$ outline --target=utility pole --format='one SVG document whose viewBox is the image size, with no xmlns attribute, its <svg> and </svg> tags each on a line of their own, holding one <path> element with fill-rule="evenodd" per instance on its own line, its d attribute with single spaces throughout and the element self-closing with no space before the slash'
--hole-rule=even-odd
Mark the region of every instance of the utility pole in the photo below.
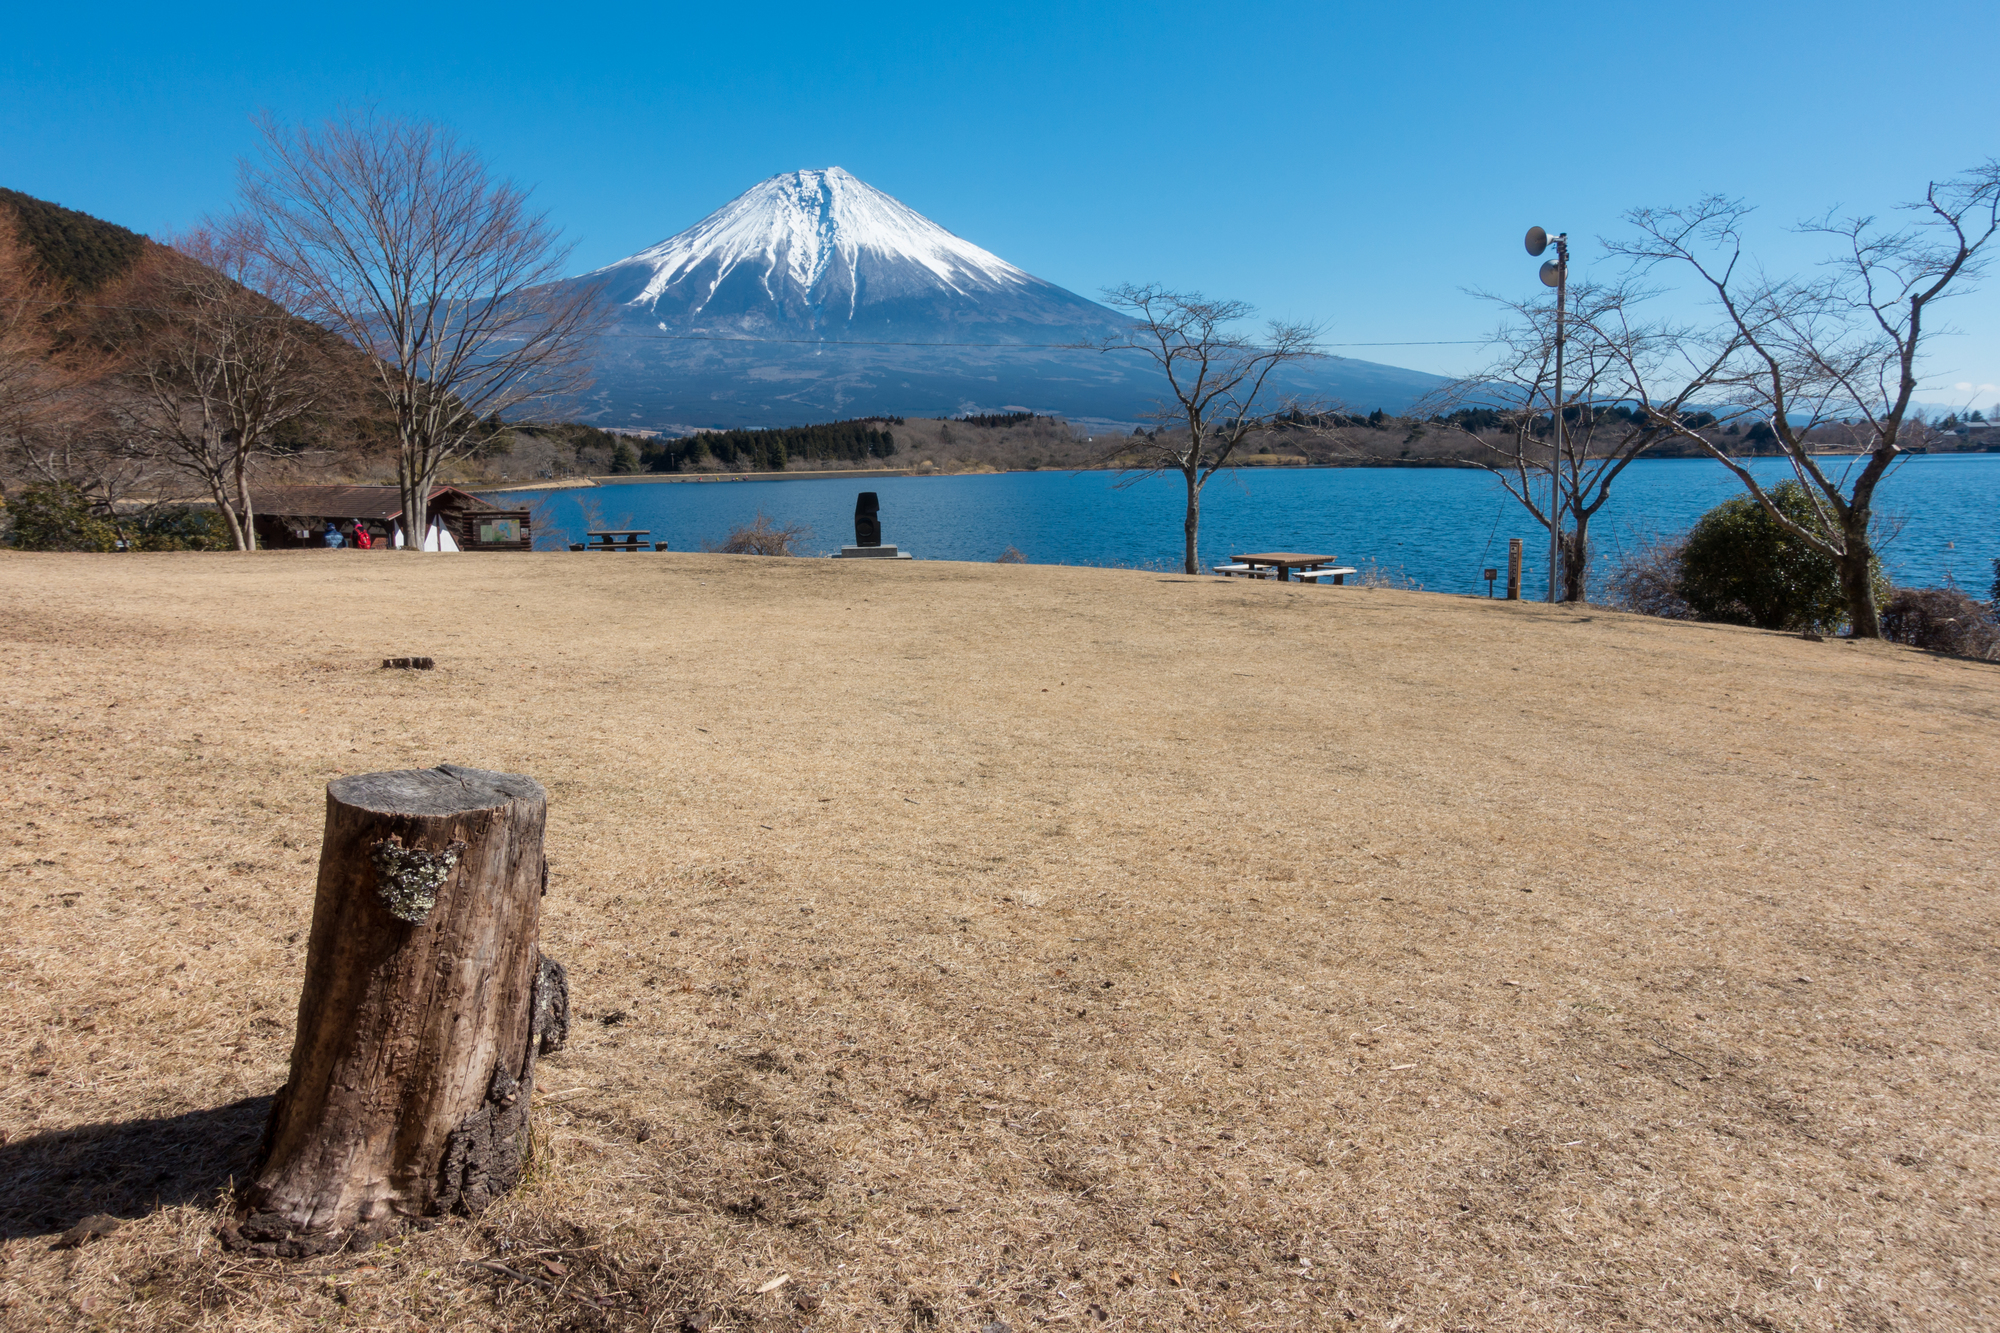
<svg viewBox="0 0 2000 1333">
<path fill-rule="evenodd" d="M 1541 256 L 1552 242 L 1558 255 L 1554 261 L 1545 261 L 1540 270 L 1541 282 L 1557 291 L 1555 342 L 1555 375 L 1552 420 L 1552 450 L 1549 468 L 1551 483 L 1549 518 L 1550 539 L 1549 548 L 1548 603 L 1555 604 L 1558 599 L 1559 546 L 1562 522 L 1560 469 L 1564 434 L 1564 375 L 1567 265 L 1568 258 L 1567 233 L 1560 233 L 1552 237 L 1537 225 L 1527 232 L 1526 249 L 1531 256 Z"/>
</svg>

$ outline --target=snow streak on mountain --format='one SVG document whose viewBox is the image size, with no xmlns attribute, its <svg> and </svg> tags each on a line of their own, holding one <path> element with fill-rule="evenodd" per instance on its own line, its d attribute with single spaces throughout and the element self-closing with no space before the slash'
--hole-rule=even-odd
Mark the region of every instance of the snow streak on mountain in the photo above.
<svg viewBox="0 0 2000 1333">
<path fill-rule="evenodd" d="M 841 338 L 926 335 L 940 341 L 969 331 L 1000 342 L 1069 341 L 1110 331 L 1122 322 L 1116 313 L 1041 280 L 943 228 L 837 167 L 773 176 L 684 232 L 589 276 L 604 280 L 609 298 L 675 332 L 706 331 Z"/>
<path fill-rule="evenodd" d="M 585 418 L 603 426 L 669 429 L 789 425 L 874 414 L 920 416 L 1026 409 L 1086 421 L 1134 423 L 1164 395 L 1165 385 L 1144 356 L 1080 350 L 1127 326 L 1124 315 L 1034 276 L 953 233 L 837 167 L 774 175 L 682 233 L 570 283 L 597 283 L 618 314 L 596 357 L 596 386 L 578 406 Z M 1341 358 L 1295 373 L 1285 392 L 1396 410 L 1437 381 L 1414 372 Z"/>
</svg>

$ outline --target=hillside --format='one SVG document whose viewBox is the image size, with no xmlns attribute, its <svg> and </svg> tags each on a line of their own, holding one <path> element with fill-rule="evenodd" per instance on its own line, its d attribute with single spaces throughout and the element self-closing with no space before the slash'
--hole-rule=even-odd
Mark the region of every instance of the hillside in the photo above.
<svg viewBox="0 0 2000 1333">
<path fill-rule="evenodd" d="M 113 223 L 0 186 L 0 217 L 10 217 L 17 237 L 35 256 L 42 274 L 75 295 L 86 295 L 127 274 L 144 254 L 150 243 L 145 236 Z"/>
<path fill-rule="evenodd" d="M 36 276 L 53 284 L 62 301 L 50 328 L 58 346 L 77 341 L 112 353 L 143 339 L 153 321 L 147 281 L 173 252 L 129 228 L 12 189 L 0 188 L 0 223 L 10 223 L 15 237 L 31 257 Z M 318 325 L 307 325 L 312 343 L 345 375 L 345 383 L 322 412 L 290 423 L 277 438 L 279 457 L 268 462 L 269 476 L 307 476 L 331 468 L 337 471 L 369 470 L 386 455 L 392 459 L 395 435 L 393 422 L 370 389 L 371 366 L 360 350 Z"/>
</svg>

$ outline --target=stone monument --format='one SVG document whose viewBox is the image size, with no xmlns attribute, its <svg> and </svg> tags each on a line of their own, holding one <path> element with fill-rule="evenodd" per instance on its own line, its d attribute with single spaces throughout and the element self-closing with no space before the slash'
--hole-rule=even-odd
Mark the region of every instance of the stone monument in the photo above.
<svg viewBox="0 0 2000 1333">
<path fill-rule="evenodd" d="M 879 547 L 881 543 L 881 530 L 878 495 L 874 492 L 861 492 L 858 497 L 855 514 L 855 545 L 859 547 Z"/>
<path fill-rule="evenodd" d="M 843 546 L 837 558 L 850 558 L 912 559 L 911 554 L 899 552 L 896 546 L 882 544 L 878 494 L 874 492 L 863 492 L 858 495 L 855 513 L 855 544 Z"/>
</svg>

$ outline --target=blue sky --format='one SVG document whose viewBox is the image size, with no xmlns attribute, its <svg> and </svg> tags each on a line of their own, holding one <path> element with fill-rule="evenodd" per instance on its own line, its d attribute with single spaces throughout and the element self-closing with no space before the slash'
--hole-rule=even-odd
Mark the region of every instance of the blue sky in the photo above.
<svg viewBox="0 0 2000 1333">
<path fill-rule="evenodd" d="M 1987 1 L 1634 4 L 1013 3 L 1008 4 L 304 6 L 35 6 L 13 18 L 0 60 L 0 183 L 160 235 L 228 206 L 259 109 L 298 121 L 356 102 L 448 122 L 537 198 L 576 243 L 577 271 L 615 260 L 688 225 L 766 175 L 836 163 L 1025 269 L 1090 296 L 1114 282 L 1154 280 L 1252 301 L 1268 313 L 1323 322 L 1331 342 L 1443 342 L 1480 337 L 1493 319 L 1464 289 L 1528 292 L 1536 272 L 1518 239 L 1531 222 L 1572 232 L 1584 270 L 1624 209 L 1724 191 L 1760 204 L 1759 253 L 1774 270 L 1803 268 L 1815 255 L 1786 225 L 1832 206 L 1874 214 L 2000 149 L 2000 6 Z M 1926 399 L 1993 403 L 2000 383 L 2000 272 L 1949 316 L 1962 332 L 1933 346 Z M 1349 354 L 1448 373 L 1477 364 L 1476 346 L 1355 347 Z"/>
</svg>

